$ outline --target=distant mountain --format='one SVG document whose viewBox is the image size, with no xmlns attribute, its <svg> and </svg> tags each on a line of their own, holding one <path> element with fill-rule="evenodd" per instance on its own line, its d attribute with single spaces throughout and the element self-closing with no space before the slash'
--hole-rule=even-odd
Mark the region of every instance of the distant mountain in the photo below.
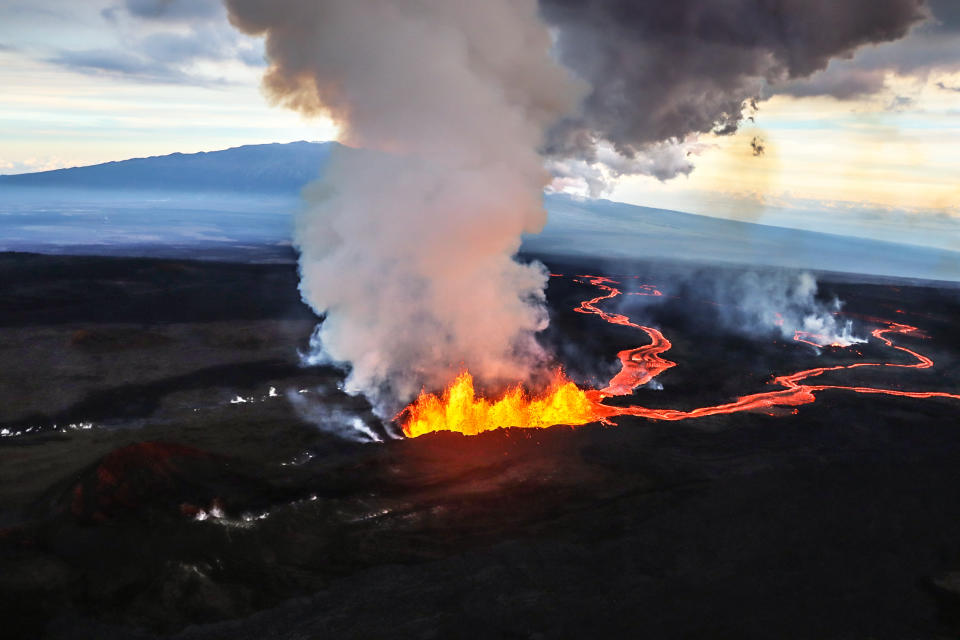
<svg viewBox="0 0 960 640">
<path fill-rule="evenodd" d="M 638 206 L 604 200 L 584 199 L 555 194 L 546 196 L 545 203 L 549 215 L 546 227 L 540 234 L 525 236 L 523 250 L 542 254 L 605 257 L 615 261 L 656 259 L 748 265 L 762 265 L 826 271 L 939 280 L 960 281 L 960 252 L 862 238 L 771 226 Z"/>
<path fill-rule="evenodd" d="M 253 145 L 212 152 L 141 158 L 86 167 L 0 177 L 0 250 L 138 255 L 185 251 L 289 246 L 292 230 L 292 216 L 301 188 L 319 176 L 337 143 L 300 143 Z M 960 281 L 960 252 L 750 223 L 600 200 L 584 199 L 555 194 L 544 197 L 549 220 L 542 233 L 524 237 L 523 250 L 531 253 L 598 257 L 616 260 L 655 259 L 791 267 L 817 270 Z"/>
<path fill-rule="evenodd" d="M 24 174 L 0 176 L 0 190 L 6 187 L 124 191 L 148 191 L 257 193 L 296 194 L 304 185 L 316 178 L 337 142 L 295 142 L 286 144 L 249 145 L 218 151 L 139 158 L 88 166 Z"/>
</svg>

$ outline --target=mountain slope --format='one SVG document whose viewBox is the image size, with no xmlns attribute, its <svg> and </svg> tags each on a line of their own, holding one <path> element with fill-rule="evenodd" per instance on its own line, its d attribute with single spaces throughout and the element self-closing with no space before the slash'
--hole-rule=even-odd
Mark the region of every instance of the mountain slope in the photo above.
<svg viewBox="0 0 960 640">
<path fill-rule="evenodd" d="M 129 254 L 243 248 L 289 245 L 292 231 L 291 213 L 297 208 L 300 189 L 319 176 L 332 151 L 346 148 L 334 143 L 300 143 L 255 145 L 199 154 L 176 154 L 31 174 L 0 176 L 0 250 Z M 618 260 L 661 259 L 777 266 L 833 271 L 960 281 L 960 252 L 736 221 L 599 200 L 584 200 L 556 194 L 544 197 L 550 219 L 541 234 L 524 237 L 523 251 L 541 254 L 593 256 Z"/>
<path fill-rule="evenodd" d="M 600 200 L 582 200 L 562 195 L 548 195 L 545 200 L 549 215 L 548 222 L 542 233 L 524 238 L 524 249 L 537 253 L 607 257 L 620 260 L 652 258 L 754 265 L 763 265 L 878 275 L 887 275 L 942 280 L 960 280 L 960 252 L 729 220 Z"/>
<path fill-rule="evenodd" d="M 338 143 L 293 142 L 285 144 L 248 145 L 219 151 L 147 157 L 88 166 L 25 174 L 0 176 L 0 187 L 20 187 L 65 189 L 143 191 L 296 193 L 304 185 L 318 176 L 331 151 Z"/>
</svg>

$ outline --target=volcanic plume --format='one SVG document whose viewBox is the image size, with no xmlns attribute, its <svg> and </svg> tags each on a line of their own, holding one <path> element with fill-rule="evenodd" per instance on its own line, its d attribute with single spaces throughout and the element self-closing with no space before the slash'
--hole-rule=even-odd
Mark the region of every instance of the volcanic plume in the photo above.
<svg viewBox="0 0 960 640">
<path fill-rule="evenodd" d="M 346 2 L 335 0 L 225 0 L 232 23 L 245 33 L 265 36 L 268 62 L 263 88 L 272 101 L 308 115 L 325 114 L 340 124 L 343 141 L 360 149 L 336 150 L 323 178 L 306 190 L 306 202 L 296 221 L 303 298 L 324 318 L 313 338 L 307 360 L 340 363 L 350 368 L 345 390 L 368 396 L 382 416 L 390 415 L 423 388 L 442 388 L 465 370 L 483 387 L 504 389 L 543 375 L 548 358 L 534 336 L 546 326 L 544 267 L 515 259 L 522 233 L 535 233 L 543 226 L 542 190 L 549 180 L 544 158 L 557 173 L 598 172 L 597 161 L 613 176 L 640 171 L 664 179 L 693 170 L 689 157 L 698 150 L 697 133 L 735 131 L 747 104 L 754 108 L 765 84 L 809 75 L 862 45 L 899 38 L 927 15 L 921 0 L 805 0 L 735 1 L 680 0 L 671 4 L 588 0 L 431 0 Z"/>
<path fill-rule="evenodd" d="M 227 0 L 232 22 L 245 32 L 265 35 L 270 67 L 263 83 L 272 100 L 303 112 L 329 114 L 343 127 L 343 141 L 365 149 L 336 151 L 322 180 L 307 190 L 305 206 L 296 223 L 303 297 L 324 319 L 314 336 L 312 358 L 350 364 L 347 391 L 365 393 L 382 412 L 391 412 L 425 386 L 442 387 L 464 366 L 486 385 L 526 381 L 546 357 L 533 335 L 548 322 L 543 303 L 547 275 L 542 265 L 514 260 L 523 233 L 537 232 L 545 222 L 541 193 L 549 178 L 539 152 L 547 127 L 575 107 L 583 89 L 550 56 L 551 38 L 533 0 L 495 0 L 474 3 L 440 0 L 347 2 L 307 0 L 267 3 L 257 0 Z"/>
</svg>

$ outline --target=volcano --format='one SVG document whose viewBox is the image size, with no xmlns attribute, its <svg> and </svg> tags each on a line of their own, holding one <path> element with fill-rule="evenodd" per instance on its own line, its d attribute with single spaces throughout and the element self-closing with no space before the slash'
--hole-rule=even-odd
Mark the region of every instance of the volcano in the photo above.
<svg viewBox="0 0 960 640">
<path fill-rule="evenodd" d="M 363 399 L 341 392 L 342 370 L 298 362 L 316 318 L 295 298 L 297 271 L 291 263 L 247 265 L 208 262 L 6 254 L 0 261 L 4 287 L 0 302 L 6 384 L 0 387 L 0 591 L 7 637 L 89 638 L 430 637 L 487 636 L 934 638 L 960 634 L 960 469 L 960 433 L 957 429 L 960 290 L 947 283 L 818 274 L 822 297 L 846 301 L 838 316 L 867 341 L 832 347 L 831 341 L 777 327 L 747 331 L 726 319 L 743 301 L 713 297 L 691 283 L 738 277 L 734 268 L 666 262 L 604 263 L 540 256 L 550 268 L 551 327 L 542 336 L 564 371 L 538 391 L 474 388 L 461 396 L 461 407 L 480 405 L 491 415 L 505 391 L 522 418 L 480 419 L 474 436 L 444 428 L 400 435 L 404 424 L 379 421 Z M 455 393 L 425 389 L 422 406 L 449 404 Z M 576 402 L 551 404 L 550 395 L 570 395 Z M 382 443 L 350 426 L 363 423 Z"/>
</svg>

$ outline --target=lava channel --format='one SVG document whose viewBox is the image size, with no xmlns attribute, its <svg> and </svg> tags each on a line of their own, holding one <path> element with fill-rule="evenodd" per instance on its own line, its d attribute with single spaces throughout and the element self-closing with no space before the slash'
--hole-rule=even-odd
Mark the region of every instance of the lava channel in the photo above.
<svg viewBox="0 0 960 640">
<path fill-rule="evenodd" d="M 674 421 L 750 411 L 764 411 L 773 414 L 780 408 L 799 406 L 815 402 L 817 391 L 835 390 L 922 399 L 937 398 L 960 399 L 960 395 L 934 391 L 917 392 L 858 386 L 811 384 L 806 382 L 829 372 L 868 367 L 930 369 L 934 364 L 931 359 L 910 349 L 894 344 L 888 334 L 921 335 L 917 327 L 883 320 L 887 327 L 875 329 L 871 335 L 890 348 L 911 356 L 916 362 L 906 364 L 874 362 L 814 368 L 774 377 L 771 383 L 781 389 L 742 396 L 732 402 L 687 410 L 653 409 L 637 405 L 613 407 L 602 402 L 608 397 L 632 395 L 634 391 L 677 364 L 662 357 L 673 345 L 658 329 L 637 324 L 624 315 L 603 311 L 598 304 L 623 294 L 613 279 L 596 276 L 577 276 L 603 291 L 602 295 L 584 301 L 573 311 L 594 315 L 611 324 L 634 328 L 648 334 L 649 344 L 619 352 L 620 370 L 603 389 L 581 389 L 559 370 L 544 393 L 531 396 L 519 385 L 510 389 L 497 400 L 477 396 L 471 375 L 464 370 L 440 395 L 425 392 L 395 417 L 408 438 L 438 431 L 452 431 L 470 435 L 506 427 L 529 428 L 545 428 L 557 425 L 576 426 L 596 422 L 611 423 L 612 418 L 625 415 L 657 420 Z M 662 296 L 661 292 L 650 285 L 641 285 L 635 295 Z M 812 344 L 810 333 L 796 332 L 794 341 Z"/>
</svg>

